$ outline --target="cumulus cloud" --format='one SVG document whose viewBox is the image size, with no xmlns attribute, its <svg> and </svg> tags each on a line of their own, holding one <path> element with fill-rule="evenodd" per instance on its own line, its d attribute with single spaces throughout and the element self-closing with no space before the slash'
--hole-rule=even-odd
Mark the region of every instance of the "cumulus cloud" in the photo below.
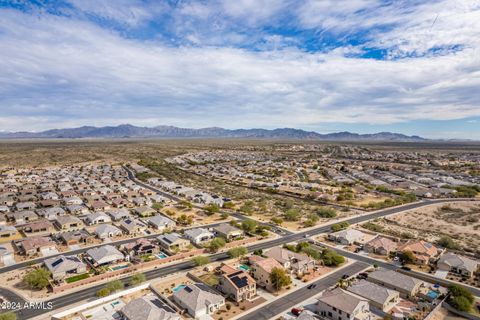
<svg viewBox="0 0 480 320">
<path fill-rule="evenodd" d="M 292 3 L 277 0 L 272 7 L 267 2 L 242 0 L 237 2 L 225 1 L 220 10 L 206 3 L 178 2 L 178 11 L 172 12 L 176 32 L 188 35 L 195 44 L 174 46 L 153 40 L 138 40 L 87 19 L 51 14 L 34 15 L 11 9 L 0 10 L 0 124 L 3 130 L 33 130 L 89 124 L 98 125 L 128 123 L 143 125 L 167 124 L 194 127 L 213 126 L 236 127 L 315 127 L 327 122 L 388 124 L 418 120 L 448 120 L 480 116 L 479 106 L 480 64 L 478 29 L 470 30 L 467 25 L 479 21 L 478 11 L 471 1 L 465 1 L 463 7 L 449 6 L 450 17 L 441 6 L 434 6 L 436 24 L 426 15 L 426 8 L 419 7 L 414 11 L 398 5 L 399 15 L 395 16 L 392 8 L 371 0 L 342 2 L 333 9 L 324 5 L 327 1 L 308 1 L 294 13 L 304 27 L 342 31 L 341 21 L 353 16 L 347 28 L 367 28 L 390 25 L 386 30 L 374 29 L 375 36 L 368 40 L 368 45 L 391 49 L 392 59 L 365 59 L 356 55 L 365 48 L 349 45 L 328 51 L 308 52 L 296 47 L 296 38 L 282 35 L 268 35 L 263 50 L 230 44 L 247 42 L 242 34 L 232 31 L 225 25 L 226 17 L 247 21 L 256 28 L 282 14 Z M 151 12 L 130 7 L 114 8 L 109 1 L 97 6 L 82 1 L 74 4 L 84 12 L 127 23 L 131 28 L 155 19 Z M 205 33 L 192 31 L 194 26 L 203 29 L 198 20 L 217 20 L 219 32 L 211 32 L 206 44 Z M 425 54 L 430 50 L 448 45 L 461 45 L 461 49 L 447 51 L 441 54 Z M 364 10 L 370 7 L 385 13 L 382 18 Z M 404 32 L 393 24 L 399 22 L 406 24 Z M 224 45 L 222 36 L 236 38 Z M 427 30 L 436 27 L 442 30 L 438 35 Z M 187 28 L 188 15 L 192 24 Z M 461 30 L 450 30 L 449 25 Z M 215 46 L 210 42 L 216 37 Z M 419 31 L 410 36 L 412 30 Z"/>
</svg>

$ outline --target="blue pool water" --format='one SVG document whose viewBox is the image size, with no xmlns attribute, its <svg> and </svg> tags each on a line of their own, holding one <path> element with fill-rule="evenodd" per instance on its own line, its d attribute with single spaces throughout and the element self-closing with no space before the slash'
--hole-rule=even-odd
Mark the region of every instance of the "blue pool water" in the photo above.
<svg viewBox="0 0 480 320">
<path fill-rule="evenodd" d="M 173 289 L 173 292 L 177 292 L 181 290 L 187 286 L 183 284 L 181 284 L 177 286 Z"/>
<path fill-rule="evenodd" d="M 110 268 L 115 271 L 116 270 L 118 270 L 123 269 L 128 267 L 128 265 L 119 265 L 121 266 L 117 266 Z"/>
<path fill-rule="evenodd" d="M 162 252 L 159 252 L 159 254 L 157 254 L 157 256 L 159 259 L 163 259 L 168 257 L 169 256 Z"/>
<path fill-rule="evenodd" d="M 439 295 L 439 293 L 435 291 L 430 290 L 427 294 L 427 296 L 433 299 L 436 299 Z"/>
<path fill-rule="evenodd" d="M 244 271 L 248 271 L 250 268 L 248 266 L 244 265 L 240 265 L 239 264 L 238 269 L 240 269 Z"/>
</svg>

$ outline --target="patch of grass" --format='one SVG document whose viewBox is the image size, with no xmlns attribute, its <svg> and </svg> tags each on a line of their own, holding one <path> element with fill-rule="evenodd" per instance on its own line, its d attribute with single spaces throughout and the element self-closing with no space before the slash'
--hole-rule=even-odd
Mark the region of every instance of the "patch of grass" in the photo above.
<svg viewBox="0 0 480 320">
<path fill-rule="evenodd" d="M 85 274 L 81 274 L 70 277 L 65 279 L 66 284 L 67 283 L 71 283 L 85 279 L 89 277 L 89 274 L 87 273 L 83 273 Z"/>
</svg>

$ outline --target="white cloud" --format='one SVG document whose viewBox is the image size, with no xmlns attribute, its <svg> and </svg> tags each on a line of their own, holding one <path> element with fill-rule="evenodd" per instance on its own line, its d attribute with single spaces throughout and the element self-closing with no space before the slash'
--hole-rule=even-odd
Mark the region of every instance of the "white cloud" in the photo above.
<svg viewBox="0 0 480 320">
<path fill-rule="evenodd" d="M 329 122 L 388 124 L 422 119 L 445 120 L 479 116 L 480 55 L 477 40 L 473 39 L 465 49 L 453 54 L 386 61 L 344 57 L 344 53 L 359 49 L 346 47 L 327 53 L 306 53 L 293 48 L 260 52 L 224 47 L 173 47 L 154 42 L 145 42 L 129 39 L 85 21 L 48 15 L 38 17 L 11 10 L 2 10 L 0 15 L 0 125 L 4 130 L 35 129 L 90 124 L 98 125 L 128 123 L 146 125 L 167 124 L 196 127 L 217 125 L 227 127 L 310 127 Z M 426 49 L 415 43 L 420 41 L 413 36 L 405 41 L 405 49 L 398 45 L 399 50 Z M 395 32 L 399 38 L 408 36 L 393 29 L 378 41 L 393 41 Z M 338 12 L 358 11 L 364 1 L 354 1 L 352 10 L 342 6 Z M 210 15 L 206 8 L 190 11 L 197 16 Z M 260 13 L 257 19 L 267 19 L 270 13 Z M 101 14 L 123 19 L 120 13 Z M 467 33 L 461 41 L 473 36 L 474 32 Z M 240 9 L 230 9 L 232 14 L 240 14 Z M 412 27 L 420 27 L 418 23 L 412 23 Z M 134 19 L 132 23 L 137 23 L 142 19 Z M 447 25 L 441 28 L 447 32 Z"/>
</svg>

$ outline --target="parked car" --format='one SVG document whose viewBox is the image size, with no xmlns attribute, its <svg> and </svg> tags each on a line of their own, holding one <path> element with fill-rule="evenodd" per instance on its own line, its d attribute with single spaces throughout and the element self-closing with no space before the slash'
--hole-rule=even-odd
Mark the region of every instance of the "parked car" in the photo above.
<svg viewBox="0 0 480 320">
<path fill-rule="evenodd" d="M 342 276 L 342 279 L 348 279 L 350 276 L 351 275 L 345 274 Z"/>
<path fill-rule="evenodd" d="M 299 316 L 303 311 L 303 309 L 297 308 L 292 308 L 291 311 L 292 314 L 296 316 Z"/>
<path fill-rule="evenodd" d="M 310 284 L 307 288 L 308 289 L 312 289 L 316 287 L 318 285 L 314 284 Z"/>
<path fill-rule="evenodd" d="M 400 268 L 407 271 L 411 271 L 411 268 L 407 266 L 403 266 Z"/>
</svg>

